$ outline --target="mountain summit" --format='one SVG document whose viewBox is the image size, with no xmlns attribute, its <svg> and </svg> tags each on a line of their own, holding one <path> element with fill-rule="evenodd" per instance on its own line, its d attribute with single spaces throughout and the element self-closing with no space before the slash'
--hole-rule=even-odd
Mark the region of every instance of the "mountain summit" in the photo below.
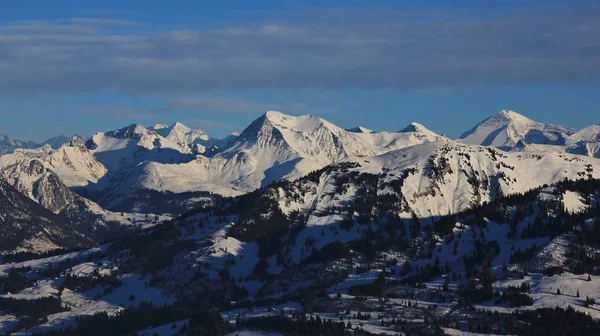
<svg viewBox="0 0 600 336">
<path fill-rule="evenodd" d="M 540 123 L 532 120 L 516 112 L 508 110 L 503 110 L 481 122 L 471 130 L 465 133 L 459 138 L 462 143 L 489 146 L 494 146 L 502 149 L 506 149 L 514 147 L 521 141 L 532 144 L 564 145 L 566 142 L 566 138 L 575 132 L 573 129 L 566 127 Z"/>
</svg>

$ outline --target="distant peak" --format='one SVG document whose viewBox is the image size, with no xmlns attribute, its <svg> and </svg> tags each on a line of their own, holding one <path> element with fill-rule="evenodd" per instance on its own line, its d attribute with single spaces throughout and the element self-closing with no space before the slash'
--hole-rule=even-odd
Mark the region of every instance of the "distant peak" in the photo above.
<svg viewBox="0 0 600 336">
<path fill-rule="evenodd" d="M 406 127 L 400 131 L 400 133 L 417 132 L 430 132 L 426 127 L 421 124 L 416 122 L 412 122 Z"/>
<path fill-rule="evenodd" d="M 370 129 L 361 126 L 357 126 L 357 127 L 347 129 L 347 131 L 355 133 L 374 133 L 374 131 Z"/>
<path fill-rule="evenodd" d="M 272 110 L 270 110 L 265 112 L 264 117 L 269 120 L 278 120 L 286 118 L 291 116 L 289 116 L 281 112 Z"/>
<path fill-rule="evenodd" d="M 529 121 L 531 120 L 517 112 L 510 110 L 501 110 L 500 112 L 490 118 L 497 119 L 501 119 L 509 121 Z"/>
<path fill-rule="evenodd" d="M 186 132 L 186 133 L 191 131 L 191 128 L 190 128 L 179 122 L 175 122 L 170 128 L 173 130 L 176 130 Z"/>
<path fill-rule="evenodd" d="M 128 126 L 111 132 L 109 132 L 106 134 L 114 137 L 119 138 L 125 139 L 130 138 L 131 138 L 142 135 L 147 133 L 147 129 L 144 127 L 138 124 L 132 124 Z"/>
</svg>

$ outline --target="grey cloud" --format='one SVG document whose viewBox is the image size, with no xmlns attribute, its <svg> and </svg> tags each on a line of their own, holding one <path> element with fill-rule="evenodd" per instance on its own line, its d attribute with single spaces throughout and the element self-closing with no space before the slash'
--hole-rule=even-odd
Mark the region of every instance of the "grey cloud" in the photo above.
<svg viewBox="0 0 600 336">
<path fill-rule="evenodd" d="M 75 30 L 66 33 L 49 29 L 41 31 L 22 29 L 0 29 L 0 94 L 30 94 L 40 92 L 78 93 L 83 92 L 108 91 L 130 94 L 188 95 L 213 90 L 251 89 L 265 87 L 290 89 L 305 88 L 341 89 L 350 88 L 379 89 L 419 89 L 519 83 L 540 83 L 598 81 L 600 75 L 600 6 L 586 5 L 578 9 L 574 6 L 500 15 L 472 16 L 461 11 L 438 13 L 408 13 L 389 11 L 363 13 L 339 11 L 329 14 L 334 20 L 321 19 L 316 15 L 309 19 L 242 24 L 220 29 L 163 31 L 150 30 L 116 34 L 113 29 L 128 22 L 94 19 L 70 19 L 59 22 L 63 26 L 85 27 L 91 25 L 100 31 Z M 103 25 L 112 26 L 111 34 L 101 30 Z M 199 105 L 217 104 L 206 100 Z M 186 102 L 170 101 L 175 105 Z"/>
<path fill-rule="evenodd" d="M 136 107 L 124 105 L 108 105 L 106 106 L 91 106 L 79 107 L 74 110 L 77 112 L 83 114 L 104 118 L 120 120 L 133 120 L 150 121 L 155 120 L 161 116 L 147 111 L 144 111 Z"/>
</svg>

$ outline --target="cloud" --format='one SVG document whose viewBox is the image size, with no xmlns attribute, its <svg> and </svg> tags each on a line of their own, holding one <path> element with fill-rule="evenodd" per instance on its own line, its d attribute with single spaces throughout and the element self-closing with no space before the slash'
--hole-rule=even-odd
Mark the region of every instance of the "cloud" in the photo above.
<svg viewBox="0 0 600 336">
<path fill-rule="evenodd" d="M 290 109 L 293 105 L 270 104 L 259 102 L 230 97 L 199 95 L 188 95 L 186 96 L 176 96 L 168 97 L 161 109 L 167 111 L 200 111 L 227 114 L 253 114 L 273 109 Z"/>
<path fill-rule="evenodd" d="M 151 111 L 144 111 L 134 106 L 120 105 L 109 105 L 105 106 L 89 106 L 79 107 L 75 109 L 75 112 L 87 115 L 119 120 L 129 120 L 150 121 L 160 119 L 160 115 L 156 114 Z"/>
<path fill-rule="evenodd" d="M 600 80 L 600 6 L 592 4 L 573 5 L 562 7 L 546 7 L 503 14 L 475 15 L 459 10 L 420 13 L 388 10 L 334 10 L 329 12 L 307 13 L 302 18 L 254 23 L 236 23 L 226 28 L 162 31 L 158 28 L 127 30 L 133 22 L 105 19 L 66 19 L 54 23 L 64 29 L 41 29 L 40 23 L 14 23 L 0 28 L 0 94 L 116 92 L 131 95 L 162 95 L 166 97 L 187 96 L 219 90 L 270 88 L 292 89 L 313 88 L 332 90 L 353 88 L 370 89 L 426 89 L 522 83 L 575 83 Z M 225 102 L 208 98 L 196 99 L 171 98 L 168 103 L 171 108 L 190 108 L 199 107 L 224 111 L 244 108 L 265 110 L 261 103 Z"/>
</svg>

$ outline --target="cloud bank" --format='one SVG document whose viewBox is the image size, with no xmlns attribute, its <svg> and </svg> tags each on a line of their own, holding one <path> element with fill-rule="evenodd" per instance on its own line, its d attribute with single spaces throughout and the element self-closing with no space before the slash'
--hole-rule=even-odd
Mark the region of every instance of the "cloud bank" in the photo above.
<svg viewBox="0 0 600 336">
<path fill-rule="evenodd" d="M 0 94 L 21 95 L 40 93 L 63 93 L 114 92 L 130 95 L 162 95 L 174 97 L 218 90 L 269 88 L 294 89 L 305 88 L 342 89 L 417 89 L 524 83 L 576 83 L 600 80 L 600 5 L 587 4 L 579 6 L 553 7 L 537 10 L 532 9 L 500 15 L 474 15 L 461 11 L 417 13 L 376 10 L 365 13 L 349 10 L 334 10 L 296 19 L 234 24 L 224 28 L 167 30 L 144 23 L 113 19 L 67 18 L 59 21 L 13 22 L 0 26 Z M 201 105 L 219 105 L 219 101 L 197 101 L 173 98 L 168 102 L 175 107 Z"/>
</svg>

